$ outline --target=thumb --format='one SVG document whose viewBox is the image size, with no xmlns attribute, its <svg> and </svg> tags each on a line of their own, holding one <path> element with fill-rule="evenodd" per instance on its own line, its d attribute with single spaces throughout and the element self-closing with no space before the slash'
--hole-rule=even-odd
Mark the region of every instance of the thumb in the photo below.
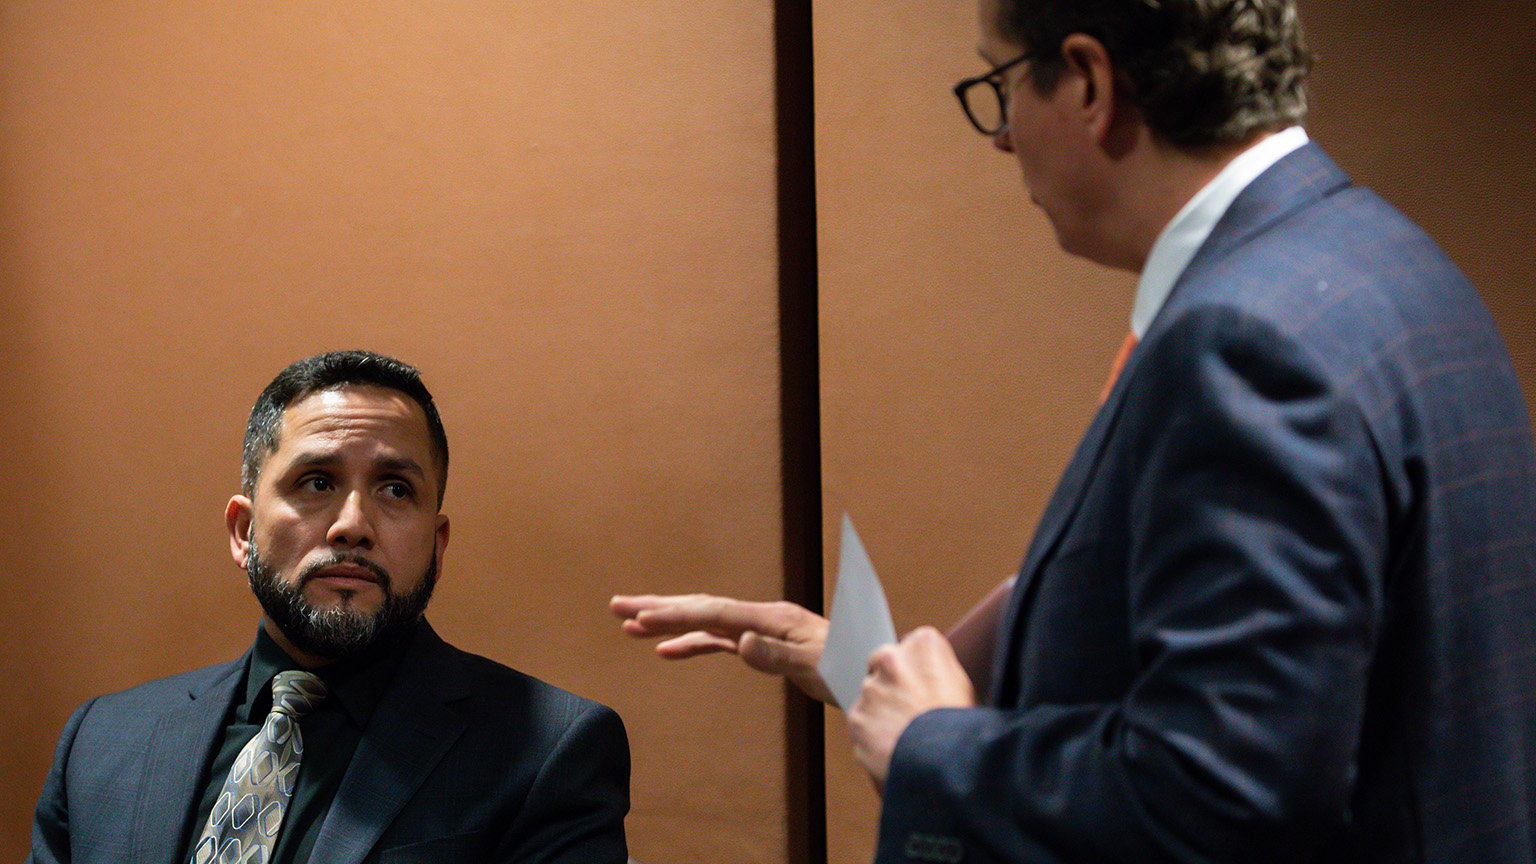
<svg viewBox="0 0 1536 864">
<path fill-rule="evenodd" d="M 783 675 L 792 670 L 794 660 L 790 646 L 784 641 L 752 631 L 741 634 L 736 651 L 746 664 L 752 668 L 765 673 Z"/>
</svg>

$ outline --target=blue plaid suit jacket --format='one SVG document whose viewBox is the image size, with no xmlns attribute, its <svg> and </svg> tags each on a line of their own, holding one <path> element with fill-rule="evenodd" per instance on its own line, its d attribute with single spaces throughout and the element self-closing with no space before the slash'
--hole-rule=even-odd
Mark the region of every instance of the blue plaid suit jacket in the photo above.
<svg viewBox="0 0 1536 864">
<path fill-rule="evenodd" d="M 884 795 L 878 862 L 1403 862 L 1532 864 L 1536 837 L 1536 463 L 1525 402 L 1493 324 L 1474 290 L 1431 240 L 1378 197 L 1355 185 L 1313 144 L 1280 161 L 1241 194 L 1181 278 L 1080 444 L 1042 518 L 1002 623 L 989 707 L 928 712 L 912 723 L 897 745 Z"/>
<path fill-rule="evenodd" d="M 627 859 L 622 819 L 628 808 L 629 753 L 623 726 L 612 710 L 448 645 L 424 623 L 393 684 L 382 698 L 352 760 L 309 858 L 325 864 L 532 861 L 572 864 L 623 864 Z M 37 809 L 30 860 L 35 864 L 173 862 L 200 789 L 198 784 L 242 675 L 244 659 L 149 683 L 86 703 L 68 720 Z"/>
</svg>

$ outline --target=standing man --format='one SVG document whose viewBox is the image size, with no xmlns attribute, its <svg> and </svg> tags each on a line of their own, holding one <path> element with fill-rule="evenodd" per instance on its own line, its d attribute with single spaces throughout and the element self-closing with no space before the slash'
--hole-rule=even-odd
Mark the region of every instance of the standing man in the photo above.
<svg viewBox="0 0 1536 864">
<path fill-rule="evenodd" d="M 36 812 L 31 862 L 252 862 L 549 862 L 621 864 L 627 860 L 623 822 L 628 806 L 628 746 L 621 722 L 611 710 L 444 643 L 422 617 L 442 563 L 450 525 L 440 510 L 449 466 L 447 440 L 436 406 L 414 368 L 382 355 L 356 351 L 323 354 L 293 363 L 267 386 L 253 407 L 245 437 L 241 493 L 230 500 L 225 514 L 234 562 L 246 572 L 263 613 L 255 644 L 243 658 L 90 700 L 68 719 Z"/>
<path fill-rule="evenodd" d="M 873 654 L 861 699 L 847 717 L 858 758 L 884 790 L 877 862 L 1534 862 L 1536 853 L 1536 461 L 1526 409 L 1505 351 L 1477 294 L 1428 237 L 1375 195 L 1353 184 L 1301 131 L 1308 60 L 1291 0 L 980 0 L 980 53 L 991 70 L 956 87 L 971 123 L 1017 160 L 1026 186 L 1068 252 L 1140 274 L 1122 368 L 1051 498 L 1014 584 L 949 640 L 927 627 Z M 811 693 L 826 624 L 798 607 L 699 596 L 614 598 L 630 635 L 683 634 L 657 647 L 668 658 L 729 649 L 759 668 L 790 675 Z M 992 651 L 962 648 L 995 627 Z"/>
</svg>

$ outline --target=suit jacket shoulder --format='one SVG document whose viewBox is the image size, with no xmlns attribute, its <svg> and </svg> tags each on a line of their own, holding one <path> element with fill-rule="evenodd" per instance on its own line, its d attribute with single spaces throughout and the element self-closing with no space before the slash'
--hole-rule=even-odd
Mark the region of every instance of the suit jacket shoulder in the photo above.
<svg viewBox="0 0 1536 864">
<path fill-rule="evenodd" d="M 47 864 L 72 861 L 159 860 L 174 856 L 200 777 L 239 682 L 245 658 L 167 677 L 92 699 L 76 710 L 65 725 L 35 813 L 31 861 Z"/>
</svg>

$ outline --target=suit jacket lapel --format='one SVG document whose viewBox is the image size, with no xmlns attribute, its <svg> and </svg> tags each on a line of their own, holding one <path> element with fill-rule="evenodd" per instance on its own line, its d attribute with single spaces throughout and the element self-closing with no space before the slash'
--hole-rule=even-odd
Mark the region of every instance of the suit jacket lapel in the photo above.
<svg viewBox="0 0 1536 864">
<path fill-rule="evenodd" d="M 1085 433 L 1045 509 L 1022 566 L 1002 622 L 993 662 L 993 691 L 990 703 L 1009 707 L 1017 700 L 1015 664 L 1021 652 L 1012 649 L 1027 616 L 1039 572 L 1054 552 L 1078 508 L 1124 401 L 1125 386 L 1133 379 L 1142 357 L 1141 352 L 1133 352 L 1107 399 Z M 1163 310 L 1152 323 L 1144 341 L 1152 341 L 1171 317 L 1165 313 L 1177 303 L 1180 285 L 1207 266 L 1298 209 L 1350 183 L 1345 173 L 1314 144 L 1308 144 L 1287 155 L 1253 181 L 1233 202 L 1178 280 Z"/>
<path fill-rule="evenodd" d="M 457 654 L 423 622 L 414 644 L 366 728 L 311 852 L 311 860 L 337 864 L 358 864 L 369 854 L 383 833 L 468 723 L 449 704 L 471 694 Z"/>
<path fill-rule="evenodd" d="M 184 700 L 171 707 L 155 724 L 148 746 L 130 842 L 134 861 L 173 861 L 179 850 L 187 820 L 202 790 L 198 783 L 241 679 L 246 660 L 242 657 L 217 671 L 208 682 L 189 689 Z"/>
<path fill-rule="evenodd" d="M 1022 627 L 1042 565 L 1054 552 L 1082 499 L 1123 400 L 1122 384 L 1132 371 L 1137 358 L 1133 352 L 1114 388 L 1094 418 L 1071 458 L 1044 511 L 1020 570 L 999 631 L 999 638 L 993 660 L 991 704 L 1009 706 L 1017 697 L 1015 690 L 1016 671 L 1014 667 L 1020 653 L 1011 649 L 1016 634 Z"/>
</svg>

